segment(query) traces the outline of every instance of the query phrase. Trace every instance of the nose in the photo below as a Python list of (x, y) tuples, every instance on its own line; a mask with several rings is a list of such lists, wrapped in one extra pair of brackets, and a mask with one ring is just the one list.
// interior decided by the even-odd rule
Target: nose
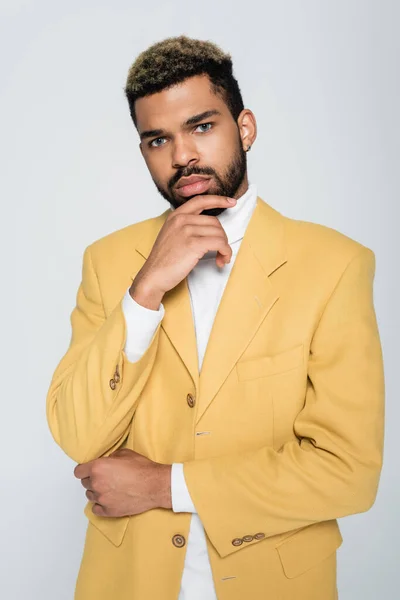
[(173, 143), (172, 156), (172, 166), (175, 168), (179, 168), (187, 166), (190, 163), (197, 162), (199, 159), (198, 151), (197, 151), (195, 143), (191, 141), (185, 136), (185, 138), (176, 138)]

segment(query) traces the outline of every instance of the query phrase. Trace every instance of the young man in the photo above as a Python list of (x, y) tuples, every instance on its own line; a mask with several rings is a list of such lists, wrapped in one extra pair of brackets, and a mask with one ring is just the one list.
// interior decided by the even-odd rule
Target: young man
[(140, 149), (157, 189), (171, 206), (161, 215), (128, 226), (89, 245), (84, 252), (82, 280), (71, 317), (72, 339), (55, 372), (47, 396), (47, 420), (55, 441), (78, 464), (73, 472), (86, 490), (88, 526), (75, 600), (275, 600), (332, 600), (337, 598), (336, 551), (342, 541), (336, 518), (369, 510), (375, 501), (382, 463), (384, 420), (384, 382), (381, 347), (373, 303), (374, 252), (331, 228), (285, 217), (258, 196), (255, 184), (248, 181), (245, 155), (256, 139), (256, 117), (244, 106), (230, 56), (211, 43), (181, 36), (161, 41), (140, 54), (129, 72), (125, 90), (132, 118), (140, 137)]

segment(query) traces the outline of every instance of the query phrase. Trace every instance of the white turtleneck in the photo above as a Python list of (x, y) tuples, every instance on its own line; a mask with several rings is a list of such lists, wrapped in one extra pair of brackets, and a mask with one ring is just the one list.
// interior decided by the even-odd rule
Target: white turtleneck
[[(227, 209), (217, 216), (228, 237), (228, 242), (232, 249), (232, 260), (221, 268), (215, 263), (216, 251), (209, 251), (203, 256), (189, 274), (187, 278), (195, 330), (200, 371), (209, 336), (218, 307), (246, 229), (256, 205), (257, 191), (255, 184), (249, 184), (247, 191), (238, 199), (236, 205)], [(217, 600), (208, 554), (204, 529), (194, 506), (184, 478), (183, 463), (173, 463), (171, 473), (171, 484), (172, 506), (174, 512), (193, 512), (189, 532), (180, 592), (178, 600)], [(125, 294), (122, 305), (127, 327), (126, 343), (124, 350), (129, 361), (134, 362), (140, 359), (150, 344), (155, 331), (165, 312), (162, 302), (158, 310), (151, 310), (137, 303), (130, 295), (128, 289)], [(175, 208), (170, 204), (171, 210)]]

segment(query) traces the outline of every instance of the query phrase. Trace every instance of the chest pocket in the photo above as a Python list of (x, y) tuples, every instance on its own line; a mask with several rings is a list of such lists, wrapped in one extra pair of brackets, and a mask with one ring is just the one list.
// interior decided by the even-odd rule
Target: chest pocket
[(286, 372), (299, 367), (303, 365), (304, 361), (304, 345), (300, 344), (275, 354), (258, 357), (237, 362), (236, 366), (236, 370), (239, 381), (242, 381), (264, 377)]

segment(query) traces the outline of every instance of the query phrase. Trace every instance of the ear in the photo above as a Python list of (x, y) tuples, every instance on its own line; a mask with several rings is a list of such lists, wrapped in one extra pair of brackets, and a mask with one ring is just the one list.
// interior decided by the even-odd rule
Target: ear
[(249, 146), (252, 146), (257, 136), (257, 125), (255, 117), (253, 113), (250, 109), (243, 109), (240, 114), (237, 121), (243, 149), (246, 151)]

